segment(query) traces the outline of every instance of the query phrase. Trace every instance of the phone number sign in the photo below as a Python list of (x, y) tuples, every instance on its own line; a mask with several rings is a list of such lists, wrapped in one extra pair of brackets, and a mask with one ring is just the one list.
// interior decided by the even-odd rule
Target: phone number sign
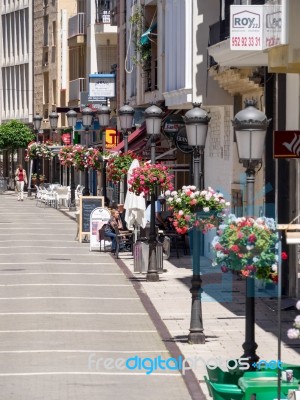
[(243, 6), (231, 5), (230, 24), (230, 42), (231, 50), (262, 50), (263, 20), (263, 6)]

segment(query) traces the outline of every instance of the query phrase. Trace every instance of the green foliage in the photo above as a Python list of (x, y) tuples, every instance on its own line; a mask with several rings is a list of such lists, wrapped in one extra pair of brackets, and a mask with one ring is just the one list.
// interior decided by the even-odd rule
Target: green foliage
[(142, 34), (145, 29), (145, 21), (143, 13), (142, 8), (139, 7), (134, 14), (130, 17), (129, 21), (132, 25), (133, 29), (133, 42), (135, 46), (136, 54), (132, 58), (133, 64), (139, 64), (143, 66), (147, 65), (151, 59), (151, 43), (142, 44), (140, 40)]
[(13, 151), (22, 148), (26, 148), (29, 142), (34, 141), (35, 136), (28, 126), (16, 120), (12, 120), (8, 122), (0, 125), (0, 149), (9, 149)]

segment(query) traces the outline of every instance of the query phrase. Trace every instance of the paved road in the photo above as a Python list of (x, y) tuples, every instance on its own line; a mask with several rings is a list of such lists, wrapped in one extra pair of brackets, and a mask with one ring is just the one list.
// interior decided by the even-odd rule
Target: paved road
[(167, 359), (170, 355), (132, 285), (109, 254), (90, 253), (87, 244), (80, 244), (74, 240), (76, 229), (75, 222), (55, 209), (35, 206), (35, 200), (27, 199), (23, 202), (18, 202), (14, 194), (0, 195), (0, 381), (1, 400), (102, 400), (111, 399), (184, 400), (191, 399), (182, 376), (176, 371), (158, 371), (147, 376), (144, 370), (116, 368), (116, 363), (121, 365), (122, 361), (117, 359), (137, 356)]

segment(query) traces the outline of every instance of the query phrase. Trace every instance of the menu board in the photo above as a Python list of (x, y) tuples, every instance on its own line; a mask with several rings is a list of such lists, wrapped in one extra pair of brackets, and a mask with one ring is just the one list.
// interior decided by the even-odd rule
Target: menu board
[(96, 208), (100, 207), (104, 207), (104, 197), (102, 196), (81, 196), (80, 199), (80, 210), (79, 233), (79, 241), (82, 242), (82, 236), (85, 235), (89, 235), (90, 233), (90, 218), (92, 211)]

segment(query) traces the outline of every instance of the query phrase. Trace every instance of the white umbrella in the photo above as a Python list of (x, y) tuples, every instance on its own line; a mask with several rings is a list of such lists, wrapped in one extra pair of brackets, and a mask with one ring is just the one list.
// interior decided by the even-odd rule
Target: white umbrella
[[(125, 200), (124, 207), (126, 211), (125, 214), (125, 220), (127, 224), (128, 228), (132, 228), (134, 225), (138, 225), (144, 228), (146, 226), (147, 220), (145, 216), (145, 212), (146, 208), (145, 203), (145, 198), (141, 195), (137, 195), (130, 191), (129, 190), (130, 186), (128, 183), (128, 187)], [(127, 181), (129, 181), (134, 168), (139, 167), (139, 161), (135, 159), (130, 166), (127, 175)]]

